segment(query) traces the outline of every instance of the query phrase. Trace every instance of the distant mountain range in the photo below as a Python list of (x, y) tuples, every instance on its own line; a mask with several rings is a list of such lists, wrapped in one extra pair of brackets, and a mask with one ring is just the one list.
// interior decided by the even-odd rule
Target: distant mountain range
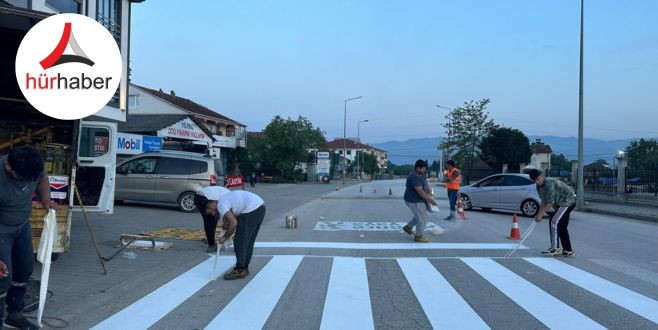
[[(389, 160), (397, 165), (406, 164), (413, 164), (418, 158), (427, 160), (431, 162), (440, 158), (439, 152), (436, 148), (443, 139), (438, 137), (436, 138), (427, 138), (411, 139), (404, 141), (390, 141), (382, 143), (371, 144), (378, 148), (388, 151)], [(616, 140), (608, 141), (597, 139), (586, 138), (584, 142), (584, 158), (586, 164), (593, 162), (598, 159), (605, 159), (608, 163), (612, 163), (619, 150), (624, 150), (629, 143), (636, 139)], [(577, 159), (578, 147), (578, 139), (574, 137), (540, 136), (528, 136), (531, 143), (539, 139), (544, 143), (550, 145), (553, 153), (558, 154), (562, 153), (569, 159)]]

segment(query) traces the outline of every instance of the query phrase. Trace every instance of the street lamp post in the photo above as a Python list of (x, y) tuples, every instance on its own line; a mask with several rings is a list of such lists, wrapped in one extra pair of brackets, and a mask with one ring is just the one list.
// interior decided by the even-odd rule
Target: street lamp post
[[(439, 173), (436, 173), (440, 180), (440, 178), (439, 174), (443, 173), (444, 167), (444, 157), (445, 153), (443, 149), (441, 149), (440, 166)], [(450, 138), (452, 126), (451, 123), (451, 119), (449, 119), (448, 126), (448, 131), (447, 135), (449, 140)], [(453, 110), (449, 108), (444, 106), (438, 105), (435, 106), (438, 108), (445, 109), (449, 111)]]
[(577, 187), (577, 198), (576, 205), (577, 209), (582, 210), (584, 206), (584, 144), (583, 121), (583, 58), (584, 16), (584, 0), (581, 0), (580, 25), (580, 57), (579, 80), (579, 115), (578, 138), (578, 170), (577, 174), (578, 178)]
[(362, 154), (361, 148), (360, 133), (360, 124), (364, 122), (368, 122), (370, 121), (366, 119), (366, 120), (359, 121), (357, 125), (357, 140), (359, 144), (359, 154), (357, 154), (357, 159), (358, 177), (360, 181), (361, 179), (361, 172), (362, 174), (361, 168), (362, 160), (361, 162)]
[(342, 163), (343, 167), (343, 176), (342, 181), (344, 185), (345, 183), (346, 169), (346, 121), (346, 116), (347, 102), (350, 101), (362, 98), (362, 96), (358, 96), (358, 97), (347, 99), (344, 102), (344, 128), (343, 149), (343, 159)]

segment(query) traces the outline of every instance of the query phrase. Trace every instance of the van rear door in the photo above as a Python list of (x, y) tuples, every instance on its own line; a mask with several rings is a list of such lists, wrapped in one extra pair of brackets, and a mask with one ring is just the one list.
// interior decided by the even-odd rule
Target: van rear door
[[(112, 214), (114, 202), (116, 157), (117, 149), (117, 124), (108, 122), (80, 121), (77, 162), (75, 177), (75, 182), (79, 190), (85, 211)], [(76, 211), (80, 209), (77, 197), (72, 195), (72, 205)]]

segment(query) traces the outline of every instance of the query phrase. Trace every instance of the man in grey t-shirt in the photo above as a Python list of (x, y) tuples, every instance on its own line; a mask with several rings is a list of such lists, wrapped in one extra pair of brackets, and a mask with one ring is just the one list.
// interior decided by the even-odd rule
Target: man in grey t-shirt
[(413, 217), (409, 223), (402, 228), (407, 234), (412, 235), (413, 233), (412, 229), (416, 226), (416, 233), (413, 239), (418, 242), (427, 243), (428, 239), (424, 236), (424, 232), (426, 224), (427, 214), (427, 204), (436, 205), (434, 198), (430, 193), (430, 188), (424, 176), (425, 171), (427, 167), (427, 163), (422, 160), (417, 160), (413, 171), (409, 173), (406, 182), (406, 187), (404, 195), (404, 200), (407, 206), (412, 211)]
[(8, 275), (0, 278), (0, 319), (4, 311), (4, 306), (6, 301), (8, 314), (4, 322), (4, 327), (19, 329), (39, 329), (22, 315), (27, 283), (33, 271), (34, 255), (32, 244), (32, 237), (29, 219), (32, 209), (32, 195), (35, 191), (47, 212), (54, 205), (50, 200), (50, 191), (49, 182), (44, 169), (44, 162), (37, 150), (29, 145), (12, 149), (8, 156), (0, 158), (0, 259), (6, 266)]

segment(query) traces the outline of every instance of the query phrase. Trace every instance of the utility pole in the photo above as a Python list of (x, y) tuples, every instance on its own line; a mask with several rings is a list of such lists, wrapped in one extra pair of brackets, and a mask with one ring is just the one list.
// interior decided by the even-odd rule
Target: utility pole
[(356, 156), (358, 156), (357, 157), (358, 179), (361, 180), (361, 174), (362, 172), (361, 167), (363, 162), (361, 161), (363, 151), (361, 150), (360, 131), (360, 124), (364, 122), (368, 122), (370, 121), (366, 119), (366, 120), (359, 121), (357, 125), (357, 140), (359, 144), (358, 148), (359, 152)]
[(580, 57), (579, 80), (579, 116), (578, 139), (578, 169), (577, 173), (578, 178), (577, 185), (577, 198), (576, 205), (577, 209), (582, 210), (584, 207), (584, 141), (583, 122), (584, 118), (583, 111), (583, 55), (584, 23), (584, 0), (581, 0), (580, 25)]
[(358, 97), (347, 99), (344, 102), (344, 128), (343, 149), (343, 159), (341, 163), (342, 163), (343, 167), (343, 176), (342, 181), (343, 185), (345, 184), (346, 168), (346, 155), (347, 157), (346, 150), (346, 116), (347, 102), (350, 101), (362, 98), (362, 96), (358, 96)]

